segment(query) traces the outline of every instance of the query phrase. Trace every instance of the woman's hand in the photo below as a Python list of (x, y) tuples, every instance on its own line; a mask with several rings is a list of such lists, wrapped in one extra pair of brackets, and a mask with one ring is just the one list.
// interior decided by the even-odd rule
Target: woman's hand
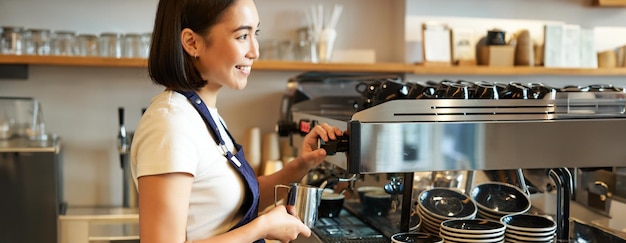
[(300, 234), (308, 238), (311, 234), (311, 230), (299, 220), (296, 216), (289, 214), (287, 208), (283, 205), (278, 205), (265, 214), (259, 217), (264, 219), (262, 221), (268, 228), (267, 234), (265, 238), (272, 240), (278, 240), (285, 243), (296, 239)]
[(337, 139), (337, 136), (342, 135), (342, 131), (336, 127), (334, 127), (324, 123), (313, 127), (309, 133), (304, 137), (298, 157), (287, 163), (285, 165), (281, 170), (273, 174), (258, 177), (259, 182), (260, 198), (259, 208), (266, 208), (274, 203), (274, 195), (275, 185), (283, 184), (284, 185), (301, 181), (304, 176), (312, 169), (320, 164), (325, 158), (327, 154), (325, 150), (318, 148), (318, 138), (327, 141)]
[(338, 135), (340, 137), (343, 133), (339, 128), (323, 123), (315, 126), (304, 138), (300, 152), (299, 157), (301, 161), (301, 166), (304, 166), (307, 171), (315, 167), (321, 163), (326, 156), (326, 150), (318, 148), (318, 139), (321, 139), (326, 142), (330, 140), (336, 140)]

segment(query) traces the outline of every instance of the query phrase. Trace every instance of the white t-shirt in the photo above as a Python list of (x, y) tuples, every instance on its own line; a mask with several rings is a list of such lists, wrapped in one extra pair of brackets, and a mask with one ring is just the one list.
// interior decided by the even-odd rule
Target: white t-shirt
[[(131, 172), (137, 186), (137, 178), (142, 176), (178, 172), (188, 173), (195, 176), (189, 201), (189, 207), (186, 230), (187, 234), (187, 240), (198, 240), (226, 232), (238, 222), (244, 216), (240, 209), (244, 200), (245, 192), (245, 182), (220, 151), (212, 135), (198, 111), (194, 108), (186, 97), (174, 91), (164, 91), (153, 98), (150, 105), (139, 122), (132, 141), (131, 154)], [(233, 143), (223, 128), (221, 118), (215, 108), (209, 108), (211, 114), (218, 125), (220, 132), (228, 147), (234, 153)]]

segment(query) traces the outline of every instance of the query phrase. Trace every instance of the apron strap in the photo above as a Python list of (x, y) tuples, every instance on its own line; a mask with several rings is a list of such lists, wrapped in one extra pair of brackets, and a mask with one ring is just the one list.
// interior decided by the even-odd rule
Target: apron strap
[[(187, 92), (177, 91), (183, 95), (192, 102), (192, 104), (201, 115), (201, 116), (207, 125), (215, 141), (218, 142), (218, 146), (222, 154), (238, 168), (242, 165), (240, 161), (236, 158), (228, 148), (225, 143), (220, 133), (217, 125), (213, 119), (206, 105), (203, 105), (202, 99), (198, 96), (196, 92)], [(234, 139), (229, 132), (225, 129), (228, 135), (239, 150), (241, 146), (235, 143)]]
[[(235, 155), (230, 151), (223, 140), (217, 125), (214, 120), (210, 112), (197, 93), (192, 91), (185, 92), (183, 91), (176, 91), (186, 97), (192, 104), (200, 114), (220, 149), (223, 154), (231, 164), (233, 166), (237, 169), (245, 181), (248, 189), (246, 199), (242, 205), (242, 208), (246, 207), (244, 216), (231, 230), (242, 226), (250, 222), (256, 218), (258, 214), (259, 194), (259, 188), (255, 173), (246, 160), (242, 146), (236, 143), (233, 137), (220, 119), (220, 123), (234, 144), (237, 154)], [(260, 239), (254, 242), (257, 243), (265, 243), (264, 239)]]

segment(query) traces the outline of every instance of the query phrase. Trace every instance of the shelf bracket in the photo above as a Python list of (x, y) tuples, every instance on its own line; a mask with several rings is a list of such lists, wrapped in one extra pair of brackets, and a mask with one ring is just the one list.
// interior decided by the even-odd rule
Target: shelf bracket
[(0, 80), (5, 79), (28, 79), (28, 65), (26, 64), (0, 64)]

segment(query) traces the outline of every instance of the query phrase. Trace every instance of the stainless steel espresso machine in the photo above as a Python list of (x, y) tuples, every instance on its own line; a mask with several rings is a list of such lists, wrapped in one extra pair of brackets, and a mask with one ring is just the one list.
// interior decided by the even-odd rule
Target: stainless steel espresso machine
[[(570, 221), (570, 202), (574, 197), (580, 168), (622, 167), (626, 159), (626, 94), (622, 89), (606, 84), (583, 86), (551, 87), (542, 83), (490, 82), (475, 82), (463, 80), (449, 80), (418, 82), (404, 80), (401, 74), (361, 73), (325, 73), (313, 72), (302, 74), (289, 80), (283, 101), (278, 129), (281, 135), (290, 137), (292, 144), (300, 144), (302, 136), (314, 125), (324, 122), (348, 131), (348, 135), (336, 141), (320, 145), (330, 153), (323, 168), (330, 168), (344, 176), (386, 175), (385, 189), (399, 203), (397, 212), (384, 217), (362, 215), (358, 200), (344, 205), (350, 214), (378, 233), (361, 236), (354, 235), (353, 224), (347, 223), (347, 228), (342, 228), (341, 217), (335, 219), (335, 232), (348, 232), (349, 238), (333, 235), (324, 222), (314, 231), (322, 242), (388, 242), (391, 235), (397, 232), (407, 232), (411, 227), (412, 215), (411, 210), (415, 197), (414, 180), (417, 174), (423, 172), (439, 173), (465, 171), (465, 193), (469, 192), (477, 171), (512, 171), (519, 187), (529, 193), (528, 172), (540, 171), (541, 176), (552, 183), (557, 195), (555, 220), (557, 227), (556, 242), (572, 241), (575, 222)], [(589, 241), (594, 242), (624, 242), (616, 237), (616, 241)]]

